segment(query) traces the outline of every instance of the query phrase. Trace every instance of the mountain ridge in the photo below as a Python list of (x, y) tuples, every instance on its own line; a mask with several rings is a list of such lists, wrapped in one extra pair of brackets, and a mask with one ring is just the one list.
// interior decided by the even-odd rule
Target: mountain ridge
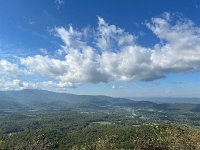
[[(26, 89), (24, 90), (20, 90), (4, 91), (0, 91), (0, 102), (3, 103), (4, 101), (4, 108), (7, 104), (8, 108), (10, 104), (11, 106), (13, 102), (14, 105), (21, 105), (22, 107), (33, 106), (39, 104), (49, 104), (55, 102), (63, 102), (67, 104), (73, 104), (90, 103), (109, 103), (115, 103), (115, 102), (119, 103), (125, 101), (131, 103), (135, 102), (132, 100), (127, 99), (123, 98), (115, 98), (107, 96), (99, 95), (96, 96), (92, 95), (77, 95), (69, 93), (61, 93), (53, 92), (45, 90), (31, 89)], [(1, 109), (1, 105), (0, 107)]]
[(45, 90), (33, 89), (27, 89), (23, 90), (19, 90), (5, 91), (0, 91), (0, 109), (21, 108), (67, 108), (72, 108), (76, 107), (94, 109), (102, 109), (106, 107), (110, 107), (114, 108), (119, 107), (125, 107), (144, 110), (153, 109), (159, 111), (159, 110), (172, 111), (186, 111), (199, 112), (200, 108), (200, 104), (172, 103), (156, 103), (155, 101), (151, 101), (150, 98), (148, 99), (141, 98), (139, 101), (135, 99), (131, 100), (132, 99), (111, 97), (102, 95), (77, 95), (69, 93), (61, 93), (53, 92)]

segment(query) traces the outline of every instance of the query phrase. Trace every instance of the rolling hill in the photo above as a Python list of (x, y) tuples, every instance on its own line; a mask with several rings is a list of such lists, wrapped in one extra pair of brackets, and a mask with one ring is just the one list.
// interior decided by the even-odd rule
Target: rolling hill
[(44, 90), (40, 90), (26, 89), (27, 90), (15, 91), (0, 91), (0, 109), (19, 108), (45, 107), (50, 107), (48, 106), (54, 107), (67, 106), (71, 107), (73, 106), (80, 107), (84, 107), (96, 109), (104, 107), (130, 107), (140, 109), (152, 109), (156, 110), (173, 111), (186, 111), (199, 112), (200, 108), (200, 104), (174, 103), (166, 103), (167, 101), (163, 103), (158, 103), (152, 102), (152, 100), (148, 101), (147, 97), (146, 99), (134, 100), (123, 98), (115, 98), (107, 96), (97, 95), (98, 96), (88, 95), (78, 95), (66, 93), (58, 93)]

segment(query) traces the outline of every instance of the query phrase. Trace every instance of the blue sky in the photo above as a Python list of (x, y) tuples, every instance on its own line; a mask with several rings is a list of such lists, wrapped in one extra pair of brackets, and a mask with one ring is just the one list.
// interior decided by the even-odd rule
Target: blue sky
[(0, 0), (0, 65), (1, 69), (0, 78), (0, 86), (1, 90), (16, 90), (30, 88), (35, 88), (79, 94), (98, 94), (124, 97), (141, 96), (167, 96), (200, 97), (199, 89), (200, 85), (200, 14), (200, 2), (196, 0), (187, 1), (183, 0), (167, 1), (169, 0), (153, 0), (149, 2), (142, 0), (108, 0), (86, 0), (82, 1), (74, 0), (17, 0), (13, 1), (9, 0)]

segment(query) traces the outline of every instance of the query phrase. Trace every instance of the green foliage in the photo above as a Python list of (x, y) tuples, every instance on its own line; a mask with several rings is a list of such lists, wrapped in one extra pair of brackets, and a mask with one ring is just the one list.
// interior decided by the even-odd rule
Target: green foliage
[[(73, 107), (69, 108), (59, 107), (54, 107), (50, 108), (46, 107), (43, 109), (19, 109), (21, 110), (9, 109), (1, 110), (0, 123), (0, 149), (11, 150), (9, 149), (21, 150), (25, 149), (42, 150), (63, 150), (67, 149), (82, 150), (82, 149), (89, 150), (106, 150), (111, 149), (115, 150), (122, 149), (151, 150), (177, 150), (182, 149), (189, 150), (191, 149), (196, 150), (200, 149), (200, 136), (199, 123), (200, 113), (184, 112), (179, 113), (175, 111), (171, 112), (167, 110), (158, 111), (157, 109), (149, 109), (146, 104), (145, 107), (137, 106), (138, 108), (131, 106), (113, 106), (89, 108), (87, 107)], [(188, 126), (181, 125), (184, 123), (188, 124)]]
[(200, 131), (190, 128), (177, 126), (175, 125), (146, 125), (144, 126), (125, 127), (121, 127), (115, 128), (113, 131), (111, 128), (112, 135), (111, 133), (107, 133), (105, 137), (99, 137), (94, 143), (90, 144), (86, 143), (80, 146), (76, 145), (77, 146), (73, 146), (73, 149), (89, 149), (87, 150), (94, 149), (92, 150), (112, 149), (116, 150), (117, 149), (126, 149), (147, 150), (177, 150), (181, 149), (188, 150), (199, 150), (200, 148)]
[(200, 130), (187, 126), (183, 126), (172, 124), (165, 124), (139, 125), (121, 124), (102, 122), (96, 120), (102, 120), (108, 117), (107, 115), (90, 113), (85, 114), (81, 113), (71, 112), (69, 113), (65, 113), (64, 112), (65, 116), (48, 116), (48, 114), (45, 118), (41, 116), (43, 119), (37, 121), (29, 120), (27, 124), (25, 122), (21, 122), (23, 127), (25, 130), (23, 131), (11, 133), (6, 136), (2, 139), (0, 143), (1, 149), (13, 149), (13, 146), (16, 150), (25, 149), (50, 150), (59, 149), (90, 150), (125, 149), (148, 150), (167, 150), (182, 149), (187, 150), (194, 149), (198, 150), (200, 145)]

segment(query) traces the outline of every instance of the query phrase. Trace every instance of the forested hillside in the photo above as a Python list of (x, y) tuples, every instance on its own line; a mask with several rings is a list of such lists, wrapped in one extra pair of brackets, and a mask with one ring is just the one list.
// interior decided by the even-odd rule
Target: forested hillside
[[(44, 98), (45, 103), (34, 101), (35, 105), (31, 106), (21, 107), (21, 105), (17, 105), (0, 109), (0, 148), (7, 150), (13, 149), (18, 150), (28, 149), (39, 150), (56, 150), (69, 149), (80, 150), (84, 149), (89, 150), (104, 150), (111, 149), (116, 150), (120, 149), (153, 150), (172, 150), (177, 149), (192, 150), (190, 149), (198, 150), (200, 145), (200, 120), (199, 105), (195, 104), (160, 104), (144, 101), (136, 102), (131, 100), (101, 96), (78, 96), (74, 95), (69, 99), (61, 101), (54, 101), (54, 97), (46, 91), (42, 91), (46, 96), (41, 97), (42, 93), (36, 91), (36, 94), (40, 95), (42, 101)], [(58, 93), (54, 93), (55, 97), (61, 95)], [(14, 101), (17, 103), (18, 96), (16, 96)], [(50, 102), (47, 97), (52, 97)], [(21, 99), (20, 103), (25, 100), (26, 99)], [(75, 103), (68, 103), (71, 101)], [(72, 98), (75, 97), (76, 101)], [(31, 98), (27, 98), (29, 101)]]

